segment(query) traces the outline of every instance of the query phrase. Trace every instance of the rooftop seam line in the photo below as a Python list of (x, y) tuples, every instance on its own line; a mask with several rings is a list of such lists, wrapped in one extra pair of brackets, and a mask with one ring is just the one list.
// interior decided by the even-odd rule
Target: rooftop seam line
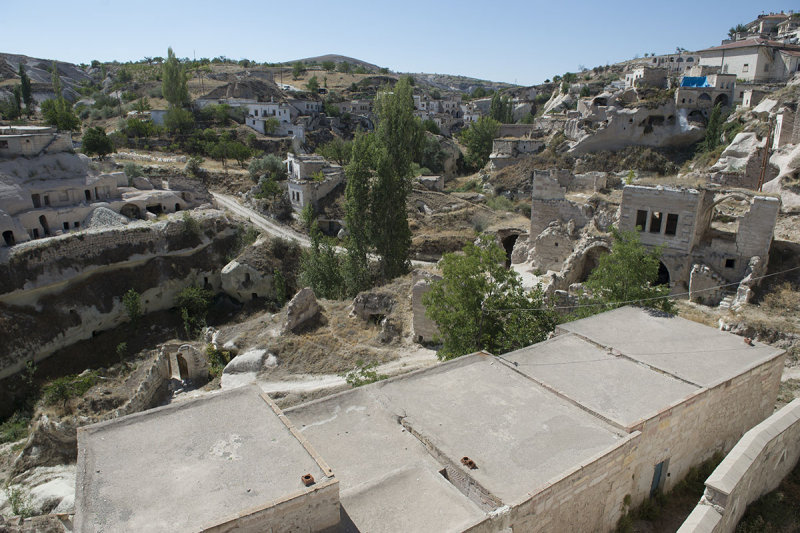
[(693, 382), (667, 371), (654, 367), (649, 364), (627, 355), (613, 346), (605, 346), (592, 340), (577, 332), (568, 332), (587, 342), (605, 350), (612, 356), (621, 358), (644, 366), (650, 370), (673, 378), (677, 380), (701, 389), (705, 388), (704, 386)]
[(564, 393), (541, 381), (518, 370), (515, 365), (499, 356), (495, 356), (501, 363), (526, 379), (540, 386), (555, 395), (587, 413), (600, 419), (604, 422), (622, 431), (626, 434), (630, 434), (629, 429), (625, 426), (608, 418), (571, 398)]

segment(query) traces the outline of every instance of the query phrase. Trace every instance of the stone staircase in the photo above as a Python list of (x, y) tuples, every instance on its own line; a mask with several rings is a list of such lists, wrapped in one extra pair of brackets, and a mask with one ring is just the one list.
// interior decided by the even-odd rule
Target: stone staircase
[(732, 305), (736, 295), (736, 290), (728, 290), (723, 298), (720, 302), (718, 306), (720, 310), (729, 310)]

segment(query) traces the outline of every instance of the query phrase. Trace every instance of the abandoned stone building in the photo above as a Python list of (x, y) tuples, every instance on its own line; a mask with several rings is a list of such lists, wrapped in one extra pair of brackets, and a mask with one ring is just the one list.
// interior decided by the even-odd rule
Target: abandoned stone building
[(291, 203), (293, 208), (298, 211), (303, 209), (308, 204), (316, 207), (319, 201), (326, 197), (344, 181), (344, 171), (341, 166), (328, 162), (321, 156), (315, 154), (309, 155), (301, 155), (289, 153), (286, 160), (288, 176), (288, 190)]
[(654, 67), (647, 65), (640, 65), (625, 74), (625, 87), (629, 88), (644, 87), (667, 88), (668, 82), (668, 72), (666, 68)]
[(189, 531), (267, 530), (278, 525), (313, 531), (336, 527), (349, 531), (579, 531), (612, 529), (627, 504), (635, 505), (658, 490), (669, 490), (695, 465), (718, 451), (728, 451), (744, 433), (772, 413), (783, 365), (783, 351), (686, 320), (638, 308), (626, 307), (560, 326), (553, 339), (498, 357), (480, 352), (426, 369), (296, 406), (283, 412), (253, 385), (81, 428), (78, 437), (78, 467), (75, 525), (81, 531), (120, 530)]
[(492, 149), (489, 158), (489, 170), (498, 170), (519, 162), (520, 158), (529, 155), (534, 155), (544, 149), (545, 145), (545, 139), (536, 139), (525, 137), (521, 138), (515, 137), (509, 137), (505, 138), (498, 138), (493, 140)]
[(153, 184), (144, 178), (130, 184), (124, 173), (99, 173), (89, 168), (89, 158), (72, 153), (72, 143), (68, 134), (58, 134), (53, 128), (27, 127), (0, 129), (0, 232), (3, 238), (1, 245), (9, 246), (30, 240), (81, 229), (86, 226), (88, 219), (96, 208), (105, 207), (130, 218), (145, 218), (148, 212), (156, 214), (180, 210), (196, 205), (192, 191), (171, 189), (167, 181)]
[[(659, 276), (659, 282), (670, 284), (674, 292), (690, 291), (690, 297), (711, 304), (719, 303), (727, 291), (723, 289), (707, 290), (718, 285), (737, 283), (750, 274), (758, 275), (766, 270), (773, 233), (780, 207), (780, 199), (773, 197), (756, 195), (746, 196), (737, 193), (716, 197), (713, 191), (702, 189), (634, 186), (630, 184), (623, 189), (619, 226), (623, 230), (638, 231), (643, 244), (650, 247), (663, 246)], [(716, 206), (730, 198), (748, 203), (748, 211), (740, 217), (734, 232), (711, 228)]]

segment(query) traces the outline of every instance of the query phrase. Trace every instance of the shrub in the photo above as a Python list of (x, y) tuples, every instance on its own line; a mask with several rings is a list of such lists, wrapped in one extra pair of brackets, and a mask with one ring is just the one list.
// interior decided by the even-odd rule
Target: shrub
[(30, 417), (25, 415), (21, 412), (17, 411), (4, 422), (0, 426), (0, 444), (8, 442), (15, 442), (28, 436), (28, 426), (30, 421)]
[(488, 207), (495, 211), (513, 211), (514, 207), (513, 202), (503, 195), (500, 195), (489, 198), (486, 203)]
[(358, 360), (354, 369), (344, 374), (347, 383), (352, 387), (358, 387), (385, 379), (389, 376), (377, 373), (376, 367), (378, 366), (376, 362), (366, 363), (362, 360)]
[(72, 398), (81, 396), (97, 383), (99, 378), (97, 371), (92, 371), (79, 375), (68, 375), (54, 380), (47, 385), (42, 390), (43, 400), (46, 405), (54, 405), (60, 402), (65, 406), (68, 400)]
[(201, 233), (201, 228), (199, 222), (188, 212), (184, 211), (182, 215), (183, 225), (183, 232), (184, 236), (188, 239), (195, 238), (199, 238)]
[(6, 483), (5, 490), (6, 494), (9, 505), (10, 505), (12, 514), (24, 518), (28, 518), (34, 515), (35, 513), (31, 500), (31, 496), (19, 485), (15, 486)]
[(223, 351), (216, 348), (211, 344), (208, 344), (206, 348), (206, 352), (208, 364), (209, 375), (212, 379), (218, 376), (220, 376), (224, 368), (231, 360), (231, 353), (228, 351)]
[(135, 324), (141, 316), (142, 312), (141, 302), (141, 298), (139, 293), (133, 289), (129, 289), (124, 295), (122, 300), (130, 321)]
[(212, 291), (195, 286), (191, 286), (182, 290), (178, 295), (176, 301), (176, 305), (180, 310), (181, 315), (185, 331), (188, 337), (194, 337), (206, 324), (206, 319), (213, 296)]
[(144, 168), (136, 163), (130, 162), (124, 165), (123, 169), (125, 174), (129, 179), (131, 178), (140, 177), (144, 175)]

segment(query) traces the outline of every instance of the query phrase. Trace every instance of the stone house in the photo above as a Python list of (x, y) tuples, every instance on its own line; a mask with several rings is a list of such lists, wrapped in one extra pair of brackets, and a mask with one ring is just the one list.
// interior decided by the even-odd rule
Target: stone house
[(489, 157), (489, 166), (490, 170), (499, 170), (516, 163), (522, 157), (539, 153), (545, 147), (545, 143), (543, 139), (522, 138), (499, 138), (493, 140), (492, 152)]
[(674, 54), (668, 54), (656, 56), (650, 58), (638, 60), (637, 64), (645, 64), (653, 68), (661, 68), (666, 70), (670, 76), (678, 75), (682, 75), (686, 70), (699, 63), (700, 57), (698, 53), (685, 51)]
[(344, 171), (342, 167), (328, 162), (321, 156), (315, 154), (309, 155), (301, 155), (289, 153), (286, 160), (288, 177), (288, 190), (292, 207), (298, 212), (309, 204), (316, 207), (319, 201), (329, 194), (344, 181)]
[[(641, 242), (648, 247), (663, 246), (658, 282), (670, 284), (674, 292), (697, 291), (701, 288), (739, 282), (753, 271), (753, 261), (758, 262), (760, 270), (765, 271), (780, 204), (779, 198), (755, 195), (749, 198), (738, 195), (724, 195), (717, 199), (711, 190), (627, 185), (623, 190), (619, 226), (622, 230), (638, 232)], [(715, 206), (732, 196), (749, 203), (749, 210), (739, 218), (737, 231), (733, 233), (711, 228)], [(724, 295), (724, 291), (719, 291), (702, 298), (705, 303), (716, 304)]]
[(735, 92), (736, 78), (735, 74), (713, 74), (705, 76), (683, 76), (675, 93), (675, 100), (677, 108), (688, 108), (700, 110), (704, 112), (718, 104), (724, 107), (732, 105)]
[(668, 72), (666, 68), (657, 67), (653, 67), (646, 65), (640, 65), (625, 74), (625, 88), (644, 87), (667, 88), (668, 80)]
[(373, 102), (370, 100), (361, 99), (351, 100), (352, 101), (341, 102), (333, 104), (342, 114), (347, 113), (353, 115), (360, 115), (364, 116), (368, 115), (372, 112)]
[(731, 42), (699, 51), (701, 65), (719, 66), (722, 74), (733, 74), (737, 79), (741, 79), (747, 82), (781, 82), (787, 80), (800, 70), (800, 45), (768, 40), (760, 37), (750, 37), (743, 40)]

